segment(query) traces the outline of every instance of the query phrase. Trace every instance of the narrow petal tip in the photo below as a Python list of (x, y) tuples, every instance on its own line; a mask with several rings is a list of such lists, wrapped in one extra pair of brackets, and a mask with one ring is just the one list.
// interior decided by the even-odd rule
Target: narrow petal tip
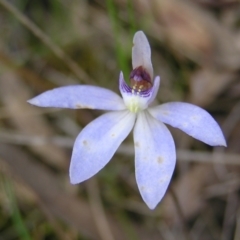
[(39, 102), (36, 97), (28, 100), (27, 99), (27, 103), (31, 104), (32, 105), (38, 106), (39, 104)]
[(75, 179), (73, 179), (75, 178), (71, 176), (71, 173), (70, 175), (70, 183), (73, 185), (77, 185), (75, 184), (81, 183)]
[(220, 146), (227, 147), (227, 144), (225, 139), (223, 135), (220, 139), (219, 137), (219, 140), (215, 143), (217, 144), (213, 146)]
[(81, 179), (81, 172), (75, 167), (71, 165), (70, 164), (69, 174), (70, 182), (73, 186), (74, 185), (78, 184), (90, 178), (91, 176), (87, 178), (83, 179)]
[(148, 200), (143, 199), (145, 203), (150, 210), (154, 210), (157, 206), (158, 204), (161, 200), (156, 202), (152, 202)]

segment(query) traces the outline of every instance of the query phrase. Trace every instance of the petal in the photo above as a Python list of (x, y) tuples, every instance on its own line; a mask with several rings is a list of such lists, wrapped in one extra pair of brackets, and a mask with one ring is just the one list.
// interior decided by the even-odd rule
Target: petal
[(176, 159), (175, 145), (172, 137), (169, 131), (166, 126), (162, 123), (153, 118), (147, 111), (139, 113), (134, 130), (135, 159), (136, 177), (137, 184), (142, 197), (150, 209), (154, 209), (159, 202), (163, 197), (166, 191), (172, 176), (174, 170)]
[(187, 103), (175, 102), (171, 102), (173, 103), (168, 103), (149, 109), (149, 111), (153, 116), (159, 120), (172, 126), (180, 129), (188, 134), (193, 137), (203, 142), (212, 146), (223, 145), (221, 146), (226, 146), (226, 142), (222, 132), (218, 124), (212, 117), (208, 112), (197, 106)]
[(139, 31), (137, 32), (136, 32), (133, 39), (132, 58), (132, 63), (133, 69), (134, 69), (140, 66), (143, 66), (144, 68), (149, 74), (152, 80), (153, 78), (153, 69), (151, 61), (151, 49), (148, 41), (143, 31)]
[(126, 108), (123, 101), (121, 97), (112, 91), (107, 89), (95, 86), (81, 85), (74, 86), (68, 86), (56, 88), (52, 90), (47, 91), (27, 101), (31, 104), (42, 107), (70, 108), (74, 109), (83, 108), (93, 109), (108, 110), (122, 110)]
[(159, 89), (160, 83), (160, 77), (158, 76), (156, 76), (154, 80), (154, 84), (152, 88), (152, 92), (151, 96), (148, 101), (148, 104), (152, 103), (155, 99), (157, 95)]
[(87, 125), (81, 132), (78, 136), (76, 140), (74, 145), (70, 167), (70, 180), (72, 184), (79, 183), (93, 176), (105, 166), (110, 160), (119, 146), (122, 142), (127, 136), (130, 132), (133, 127), (135, 120), (135, 115), (126, 110), (122, 111), (110, 112), (105, 114), (96, 119)]
[(124, 79), (123, 73), (121, 72), (120, 71), (119, 84), (119, 89), (123, 98), (125, 104), (129, 110), (133, 112), (137, 112), (140, 110), (146, 109), (149, 105), (155, 98), (157, 94), (159, 88), (160, 82), (160, 78), (159, 76), (155, 77), (154, 83), (153, 87), (145, 91), (138, 93), (140, 92), (135, 92), (131, 87), (127, 85)]

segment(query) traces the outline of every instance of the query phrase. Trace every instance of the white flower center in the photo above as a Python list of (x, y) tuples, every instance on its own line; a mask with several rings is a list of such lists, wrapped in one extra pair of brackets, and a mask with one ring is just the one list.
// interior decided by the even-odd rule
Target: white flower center
[(145, 109), (148, 107), (148, 99), (139, 95), (138, 93), (130, 94), (130, 93), (124, 96), (124, 101), (126, 106), (131, 112), (136, 113)]

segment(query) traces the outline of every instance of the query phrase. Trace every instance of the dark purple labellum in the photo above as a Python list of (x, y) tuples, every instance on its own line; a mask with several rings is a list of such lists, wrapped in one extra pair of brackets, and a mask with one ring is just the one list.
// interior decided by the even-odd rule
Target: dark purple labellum
[(151, 77), (150, 76), (142, 66), (139, 66), (132, 71), (130, 75), (130, 86), (133, 90), (137, 92), (141, 92), (149, 89), (153, 87), (152, 86)]

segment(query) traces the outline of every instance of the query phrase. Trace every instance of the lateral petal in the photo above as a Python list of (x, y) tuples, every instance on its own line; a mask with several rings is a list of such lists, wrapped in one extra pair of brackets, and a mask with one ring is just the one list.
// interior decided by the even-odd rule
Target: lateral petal
[(99, 117), (87, 125), (81, 132), (78, 136), (75, 142), (73, 149), (72, 157), (70, 165), (70, 180), (72, 184), (76, 184), (88, 179), (94, 175), (104, 167), (110, 160), (123, 140), (125, 139), (132, 129), (135, 121), (135, 114), (134, 114), (126, 110), (122, 111), (110, 112), (105, 114)]
[(175, 166), (176, 158), (175, 145), (172, 137), (169, 131), (166, 126), (162, 123), (153, 118), (147, 111), (145, 111), (138, 114), (137, 120), (134, 129), (135, 160), (136, 175), (136, 179), (139, 190), (143, 199), (150, 209), (154, 209), (164, 196), (172, 176)]
[(149, 109), (149, 112), (157, 119), (163, 122), (172, 126), (180, 129), (191, 136), (203, 142), (212, 146), (223, 145), (221, 146), (226, 146), (226, 142), (222, 132), (218, 124), (208, 112), (201, 108), (192, 104), (187, 103), (175, 102), (167, 103)]
[(27, 101), (31, 104), (42, 107), (70, 108), (73, 109), (86, 108), (90, 109), (111, 110), (122, 110), (126, 108), (123, 101), (121, 97), (112, 91), (107, 89), (95, 86), (83, 85), (78, 85), (74, 86), (68, 86), (56, 88), (45, 92)]

